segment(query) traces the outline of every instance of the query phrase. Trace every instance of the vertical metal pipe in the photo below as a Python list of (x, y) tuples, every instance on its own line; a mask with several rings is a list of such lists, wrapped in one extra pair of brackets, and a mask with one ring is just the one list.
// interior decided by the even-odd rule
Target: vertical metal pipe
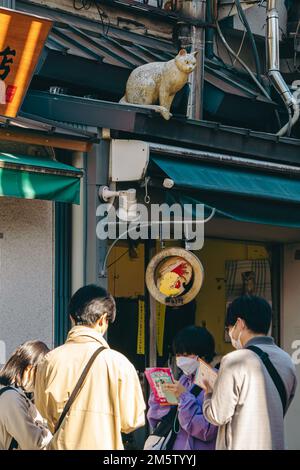
[[(206, 32), (205, 43), (205, 54), (206, 58), (211, 59), (213, 59), (214, 55), (214, 29), (210, 27), (208, 27)], [(213, 21), (213, 0), (207, 0), (206, 13), (206, 18), (207, 22), (211, 24)]]
[[(203, 97), (204, 75), (205, 38), (205, 28), (200, 26), (193, 25), (183, 21), (179, 30), (179, 38), (181, 43), (181, 47), (185, 48), (190, 52), (198, 51), (197, 58), (197, 66), (194, 72), (190, 75), (189, 80), (190, 91), (188, 105), (188, 118), (193, 119), (202, 119), (203, 115)], [(181, 12), (183, 16), (198, 20), (206, 21), (206, 0), (185, 0), (182, 4)]]
[[(145, 341), (145, 363), (146, 367), (156, 367), (157, 363), (157, 332), (156, 309), (156, 302), (151, 295), (148, 290), (145, 283), (145, 310), (146, 314), (145, 323), (145, 330), (146, 334)], [(156, 250), (156, 244), (154, 240), (145, 240), (144, 249), (145, 247), (145, 270), (152, 258), (155, 254)]]
[(100, 186), (108, 184), (110, 141), (101, 139), (100, 143), (94, 145), (87, 158), (87, 176), (86, 180), (87, 188), (87, 252), (86, 267), (87, 283), (96, 283), (107, 289), (108, 281), (107, 277), (101, 277), (101, 269), (107, 252), (108, 246), (107, 240), (99, 240), (96, 235), (96, 229), (98, 221), (96, 215), (97, 208), (100, 203), (98, 192)]
[[(81, 181), (80, 196), (80, 205), (72, 205), (72, 277), (72, 294), (81, 287), (87, 283), (84, 275), (85, 268), (84, 267), (86, 259), (85, 256), (85, 233), (86, 229), (85, 212), (85, 203), (86, 205), (85, 196), (86, 176), (85, 173)], [(73, 157), (72, 164), (77, 168), (84, 168), (84, 156), (83, 152), (73, 152)]]
[(279, 36), (279, 21), (278, 12), (276, 8), (276, 0), (267, 0), (267, 36), (266, 40), (267, 52), (267, 63), (268, 75), (275, 88), (282, 98), (287, 108), (289, 115), (289, 121), (278, 133), (279, 136), (284, 135), (297, 121), (299, 117), (299, 105), (290, 90), (283, 78), (280, 72)]

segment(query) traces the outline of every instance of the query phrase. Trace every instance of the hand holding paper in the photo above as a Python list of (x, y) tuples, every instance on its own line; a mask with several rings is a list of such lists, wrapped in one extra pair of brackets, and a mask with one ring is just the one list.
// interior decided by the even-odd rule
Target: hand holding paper
[(207, 393), (211, 393), (214, 387), (215, 382), (217, 378), (217, 373), (211, 366), (201, 359), (198, 359), (199, 363), (199, 366), (196, 374), (194, 383), (202, 388), (206, 390)]
[(173, 384), (165, 384), (163, 387), (164, 390), (167, 391), (171, 392), (173, 394), (178, 398), (184, 393), (186, 392), (186, 388), (178, 381), (174, 381), (176, 382)]
[(167, 384), (168, 385), (174, 385), (175, 383), (172, 373), (170, 368), (146, 368), (145, 374), (157, 402), (161, 405), (177, 405), (178, 401), (176, 396), (173, 390), (165, 388)]

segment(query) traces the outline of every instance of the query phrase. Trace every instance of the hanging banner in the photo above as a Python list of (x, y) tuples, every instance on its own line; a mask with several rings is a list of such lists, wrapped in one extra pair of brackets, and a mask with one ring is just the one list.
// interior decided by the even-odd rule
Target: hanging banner
[(137, 344), (137, 354), (142, 355), (146, 354), (145, 353), (145, 302), (139, 299), (138, 304), (138, 323)]
[(4, 8), (0, 8), (0, 115), (10, 118), (16, 117), (28, 88), (52, 25), (52, 21), (48, 19), (22, 13)]
[(159, 356), (162, 357), (163, 355), (163, 346), (164, 334), (165, 322), (166, 306), (157, 302), (156, 312), (157, 314), (157, 351)]

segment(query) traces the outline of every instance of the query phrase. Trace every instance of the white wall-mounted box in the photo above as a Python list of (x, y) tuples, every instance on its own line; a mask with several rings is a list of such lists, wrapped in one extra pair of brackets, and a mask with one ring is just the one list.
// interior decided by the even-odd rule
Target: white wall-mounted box
[(110, 149), (110, 180), (113, 182), (138, 181), (143, 179), (145, 175), (149, 161), (149, 145), (147, 142), (135, 140), (128, 140), (112, 139)]

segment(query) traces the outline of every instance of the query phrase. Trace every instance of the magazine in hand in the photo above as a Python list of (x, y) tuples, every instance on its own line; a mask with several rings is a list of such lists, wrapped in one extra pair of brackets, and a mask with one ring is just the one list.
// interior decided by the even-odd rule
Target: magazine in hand
[(198, 358), (199, 365), (196, 374), (194, 382), (195, 384), (204, 389), (205, 389), (205, 386), (204, 382), (208, 382), (209, 385), (211, 389), (213, 389), (217, 378), (217, 372), (208, 364), (204, 361), (202, 359)]
[(153, 368), (147, 368), (145, 371), (145, 375), (148, 381), (155, 398), (157, 402), (161, 405), (177, 405), (178, 401), (176, 397), (172, 392), (166, 391), (162, 388), (164, 384), (174, 384), (174, 379), (170, 368), (161, 368), (155, 367)]

